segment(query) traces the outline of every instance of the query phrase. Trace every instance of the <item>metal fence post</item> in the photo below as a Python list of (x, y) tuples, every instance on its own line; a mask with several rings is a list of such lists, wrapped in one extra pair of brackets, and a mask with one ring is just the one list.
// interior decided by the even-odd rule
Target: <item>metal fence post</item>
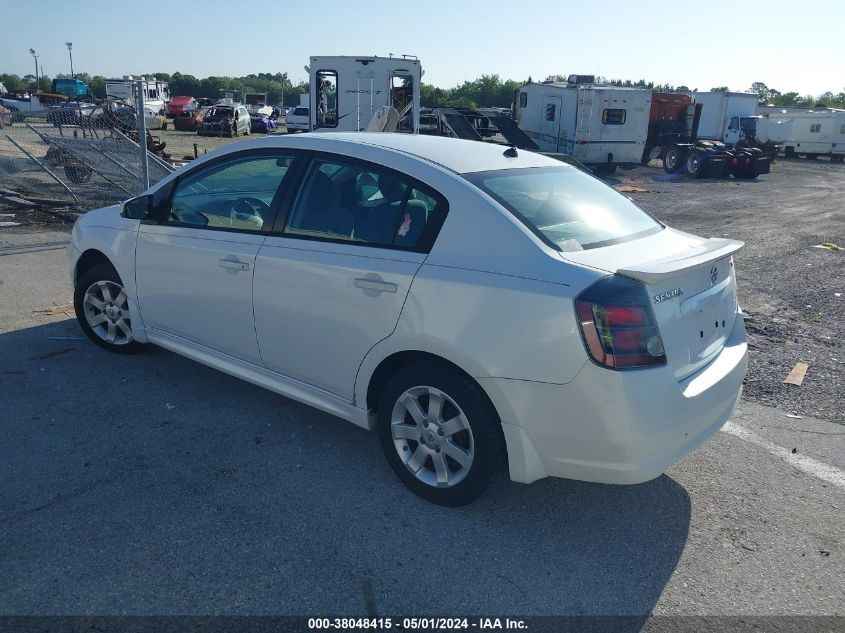
[(145, 82), (140, 80), (135, 82), (135, 106), (136, 114), (140, 153), (142, 177), (141, 185), (144, 191), (149, 188), (149, 171), (145, 117), (144, 94)]

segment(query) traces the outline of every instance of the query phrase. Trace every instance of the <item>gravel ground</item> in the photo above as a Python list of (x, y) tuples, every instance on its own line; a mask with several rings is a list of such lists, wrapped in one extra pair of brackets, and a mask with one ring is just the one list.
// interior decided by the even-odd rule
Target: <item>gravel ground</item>
[[(622, 173), (618, 181), (647, 189), (650, 193), (628, 193), (632, 198), (672, 227), (705, 236), (734, 238), (746, 242), (746, 247), (735, 257), (740, 301), (746, 315), (751, 351), (744, 398), (793, 412), (841, 423), (845, 422), (845, 405), (841, 394), (845, 393), (845, 345), (842, 338), (845, 333), (845, 252), (813, 247), (829, 241), (845, 248), (845, 166), (827, 161), (780, 161), (773, 165), (772, 172), (753, 181), (692, 180), (668, 175), (655, 168), (642, 168)], [(800, 387), (782, 383), (796, 362), (809, 363), (808, 374)]]
[[(234, 138), (210, 136), (200, 136), (193, 132), (186, 132), (173, 130), (170, 122), (168, 130), (156, 130), (151, 132), (167, 143), (165, 151), (169, 153), (173, 160), (180, 160), (184, 158), (192, 158), (194, 154), (194, 146), (196, 142), (198, 155), (208, 152), (231, 143), (246, 140), (253, 140), (263, 138), (268, 135), (261, 133), (252, 133), (248, 136), (239, 136)], [(275, 134), (286, 134), (286, 128), (281, 124)]]

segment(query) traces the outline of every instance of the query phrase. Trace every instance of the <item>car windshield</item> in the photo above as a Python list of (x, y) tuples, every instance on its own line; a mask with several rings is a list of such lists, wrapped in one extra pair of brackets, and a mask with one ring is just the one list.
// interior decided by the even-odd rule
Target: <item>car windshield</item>
[(228, 118), (232, 118), (234, 116), (234, 112), (232, 108), (225, 108), (215, 107), (217, 108), (212, 108), (206, 116), (206, 119), (212, 120)]
[(662, 225), (628, 198), (594, 177), (572, 167), (549, 167), (501, 170), (468, 174), (466, 178), (502, 204), (536, 234), (562, 251), (575, 251), (599, 247), (631, 240), (662, 230)]

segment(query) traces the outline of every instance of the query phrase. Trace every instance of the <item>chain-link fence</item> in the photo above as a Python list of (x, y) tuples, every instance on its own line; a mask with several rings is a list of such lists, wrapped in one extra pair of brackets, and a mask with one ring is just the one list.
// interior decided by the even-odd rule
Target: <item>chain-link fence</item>
[[(144, 190), (142, 171), (143, 148), (138, 142), (137, 121), (133, 108), (117, 102), (94, 105), (70, 102), (63, 107), (13, 111), (0, 130), (0, 195), (47, 206), (65, 206), (84, 211), (119, 202), (139, 194)], [(164, 160), (163, 145), (153, 130), (148, 130), (146, 144), (150, 185), (156, 182), (174, 169)], [(147, 114), (148, 128), (154, 128), (159, 117)]]

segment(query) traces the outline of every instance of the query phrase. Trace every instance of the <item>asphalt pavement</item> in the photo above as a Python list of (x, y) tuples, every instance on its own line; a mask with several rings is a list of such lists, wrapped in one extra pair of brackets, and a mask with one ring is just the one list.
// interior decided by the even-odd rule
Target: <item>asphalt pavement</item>
[(64, 251), (54, 248), (68, 233), (4, 235), (0, 258), (0, 614), (293, 614), (297, 615), (460, 614), (620, 614), (845, 615), (845, 426), (743, 401), (728, 428), (652, 482), (627, 487), (548, 479), (526, 486), (500, 478), (475, 504), (454, 510), (428, 504), (407, 491), (386, 465), (375, 436), (333, 417), (157, 348), (130, 357), (108, 354), (87, 341), (67, 312), (71, 298)]

